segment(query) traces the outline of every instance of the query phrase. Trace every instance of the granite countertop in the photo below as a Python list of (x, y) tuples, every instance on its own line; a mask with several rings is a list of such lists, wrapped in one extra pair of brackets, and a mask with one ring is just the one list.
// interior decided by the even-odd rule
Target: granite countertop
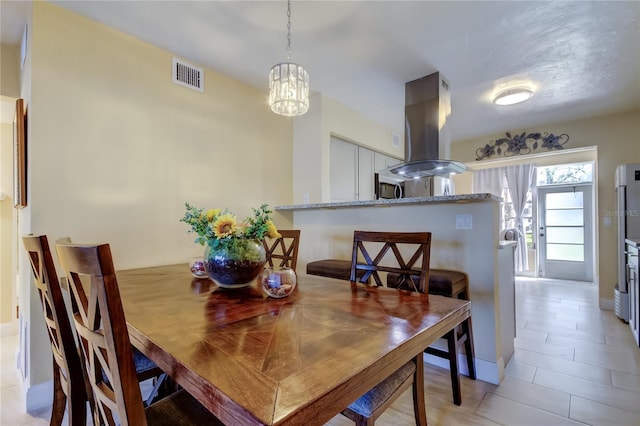
[(414, 198), (388, 199), (361, 201), (337, 202), (328, 203), (276, 206), (275, 209), (280, 211), (289, 210), (321, 209), (351, 208), (349, 207), (379, 207), (403, 205), (430, 204), (455, 203), (469, 203), (473, 202), (502, 201), (502, 198), (489, 193), (479, 193), (475, 194), (465, 194), (446, 196), (416, 197)]

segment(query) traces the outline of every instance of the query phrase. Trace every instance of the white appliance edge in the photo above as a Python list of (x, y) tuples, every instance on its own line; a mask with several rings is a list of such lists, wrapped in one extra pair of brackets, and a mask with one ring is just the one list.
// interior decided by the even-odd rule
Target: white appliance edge
[(615, 291), (615, 311), (617, 316), (625, 321), (629, 320), (629, 314), (628, 310), (629, 304), (626, 270), (626, 248), (625, 239), (630, 237), (635, 238), (640, 238), (640, 163), (620, 165), (616, 168), (615, 180), (616, 184), (616, 195), (617, 203), (615, 213), (617, 217), (617, 234), (618, 254), (617, 258), (618, 280)]

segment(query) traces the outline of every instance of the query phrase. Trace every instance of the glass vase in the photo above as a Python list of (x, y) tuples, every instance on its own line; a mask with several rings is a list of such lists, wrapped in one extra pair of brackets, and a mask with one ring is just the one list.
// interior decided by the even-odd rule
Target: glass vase
[(205, 265), (209, 278), (213, 280), (219, 287), (226, 288), (239, 288), (248, 287), (262, 272), (266, 259), (266, 255), (265, 250), (261, 242), (257, 240), (236, 238), (220, 243), (215, 247), (206, 244), (204, 256)]
[(282, 298), (287, 296), (292, 293), (296, 286), (297, 280), (295, 272), (290, 267), (283, 267), (279, 268), (265, 268), (261, 277), (261, 286), (264, 292), (269, 296), (275, 298)]

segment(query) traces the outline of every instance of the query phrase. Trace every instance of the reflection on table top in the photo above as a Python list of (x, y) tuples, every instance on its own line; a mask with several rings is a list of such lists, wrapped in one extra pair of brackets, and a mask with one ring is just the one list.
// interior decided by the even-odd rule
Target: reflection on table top
[(379, 382), (470, 315), (470, 302), (443, 297), (379, 288), (352, 287), (348, 282), (299, 274), (297, 287), (292, 295), (283, 299), (267, 299), (256, 286), (239, 290), (218, 289), (211, 281), (193, 279), (186, 264), (119, 271), (117, 275), (132, 343), (153, 360), (183, 387), (227, 424), (323, 424)]

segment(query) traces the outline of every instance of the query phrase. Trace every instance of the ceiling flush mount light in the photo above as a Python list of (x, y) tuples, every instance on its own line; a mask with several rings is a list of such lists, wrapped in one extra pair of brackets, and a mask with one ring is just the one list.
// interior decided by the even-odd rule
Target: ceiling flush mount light
[(288, 23), (287, 26), (287, 61), (273, 66), (269, 74), (269, 104), (272, 111), (277, 114), (285, 116), (297, 116), (305, 114), (308, 110), (309, 106), (309, 77), (308, 73), (303, 66), (290, 62), (291, 50), (291, 2), (289, 0), (287, 10)]
[(514, 88), (506, 90), (498, 94), (494, 99), (494, 103), (498, 105), (511, 105), (526, 101), (528, 99), (533, 95), (533, 91), (531, 89), (523, 87), (518, 88)]

